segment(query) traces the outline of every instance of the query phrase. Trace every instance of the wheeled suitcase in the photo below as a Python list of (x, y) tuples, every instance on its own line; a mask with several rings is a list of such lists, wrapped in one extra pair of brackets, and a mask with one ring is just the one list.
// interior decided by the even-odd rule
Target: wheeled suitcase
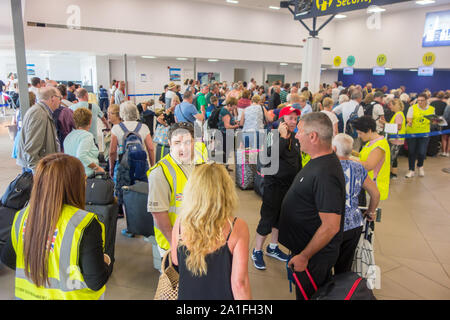
[(114, 183), (107, 173), (96, 173), (87, 179), (86, 186), (86, 204), (91, 205), (106, 205), (114, 203)]
[(244, 150), (236, 150), (236, 162), (235, 179), (236, 183), (240, 189), (245, 190), (253, 189), (254, 185), (254, 176), (256, 172), (256, 161), (258, 154), (259, 150), (246, 149)]
[(139, 181), (136, 184), (122, 187), (123, 191), (123, 198), (126, 214), (127, 232), (136, 235), (141, 235), (148, 237), (154, 235), (153, 221), (153, 217), (151, 213), (147, 212), (148, 190), (148, 183)]
[(31, 196), (31, 192), (33, 185), (33, 174), (30, 172), (25, 172), (18, 175), (9, 185), (6, 190), (1, 199), (1, 204), (6, 207), (19, 210), (23, 208), (29, 200)]
[(105, 205), (86, 205), (85, 210), (89, 212), (95, 213), (100, 221), (104, 224), (105, 228), (105, 253), (109, 255), (113, 260), (115, 251), (116, 232), (117, 226), (117, 217), (119, 208), (117, 202)]
[(256, 171), (254, 177), (254, 190), (259, 196), (263, 197), (264, 191), (264, 176), (262, 173), (262, 167), (260, 162), (258, 161), (256, 168)]

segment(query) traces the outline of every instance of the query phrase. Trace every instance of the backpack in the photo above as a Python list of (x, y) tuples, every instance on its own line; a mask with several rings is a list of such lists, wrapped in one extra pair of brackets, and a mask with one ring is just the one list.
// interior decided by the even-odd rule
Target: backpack
[(221, 107), (216, 107), (212, 112), (210, 116), (207, 121), (209, 129), (218, 129), (219, 117), (221, 109)]
[(378, 103), (375, 101), (374, 101), (369, 104), (365, 104), (367, 105), (363, 106), (364, 111), (364, 115), (373, 117), (373, 112), (374, 106)]
[(124, 168), (129, 171), (130, 178), (132, 186), (137, 180), (147, 182), (147, 172), (149, 168), (147, 160), (147, 154), (144, 148), (142, 139), (138, 133), (142, 126), (142, 123), (139, 122), (135, 130), (130, 132), (123, 123), (118, 124), (124, 132), (123, 143), (122, 143), (124, 152), (120, 160), (120, 165)]
[(30, 172), (25, 172), (18, 175), (9, 185), (7, 189), (1, 198), (1, 202), (2, 206), (17, 210), (19, 210), (25, 207), (30, 198), (33, 184), (33, 174)]
[(361, 105), (359, 103), (355, 108), (355, 110), (350, 114), (348, 119), (346, 123), (345, 129), (345, 133), (349, 135), (354, 139), (358, 137), (358, 135), (356, 131), (353, 126), (353, 121), (354, 121), (359, 118), (358, 113), (359, 109)]

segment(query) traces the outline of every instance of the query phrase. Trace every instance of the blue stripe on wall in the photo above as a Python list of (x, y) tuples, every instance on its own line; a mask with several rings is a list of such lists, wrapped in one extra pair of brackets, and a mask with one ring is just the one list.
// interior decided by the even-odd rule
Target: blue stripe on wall
[(450, 89), (450, 71), (434, 70), (434, 76), (430, 77), (418, 76), (416, 72), (404, 70), (386, 70), (385, 76), (375, 76), (372, 74), (372, 70), (362, 70), (355, 69), (353, 75), (343, 75), (342, 69), (339, 71), (339, 75), (338, 77), (339, 81), (343, 81), (345, 88), (352, 84), (359, 84), (363, 86), (368, 82), (372, 83), (374, 88), (380, 88), (385, 85), (388, 86), (389, 90), (398, 88), (402, 85), (406, 86), (406, 91), (419, 93), (428, 88), (431, 92)]

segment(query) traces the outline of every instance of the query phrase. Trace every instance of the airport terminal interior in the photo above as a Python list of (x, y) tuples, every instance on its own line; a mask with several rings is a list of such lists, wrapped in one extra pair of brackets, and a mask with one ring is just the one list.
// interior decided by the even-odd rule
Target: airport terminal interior
[[(167, 118), (162, 117), (178, 93), (180, 102), (173, 104), (176, 122), (189, 121), (210, 128), (217, 107), (200, 106), (199, 97), (215, 97), (222, 111), (218, 114), (218, 128), (228, 128), (222, 112), (226, 106), (230, 123), (257, 103), (270, 121), (260, 120), (263, 127), (273, 129), (272, 123), (283, 126), (283, 116), (299, 115), (298, 122), (304, 116), (326, 110), (325, 105), (330, 101), (328, 116), (338, 132), (346, 131), (353, 109), (346, 113), (344, 105), (354, 101), (376, 127), (375, 135), (390, 145), (382, 154), (392, 156), (393, 134), (406, 134), (407, 145), (401, 140), (397, 171), (387, 171), (388, 198), (380, 200), (381, 215), (375, 220), (372, 241), (376, 279), (371, 291), (377, 300), (450, 300), (450, 140), (450, 34), (450, 0), (395, 1), (297, 0), (285, 1), (269, 0), (98, 0), (5, 0), (0, 3), (0, 195), (4, 194), (13, 180), (28, 169), (25, 147), (32, 139), (25, 137), (31, 121), (21, 114), (34, 109), (29, 100), (33, 91), (37, 100), (52, 101), (61, 94), (62, 110), (84, 99), (83, 93), (87, 92), (93, 117), (96, 107), (102, 110), (92, 121), (96, 123), (96, 147), (102, 155), (109, 147), (105, 123), (112, 127), (109, 105), (117, 104), (122, 118), (122, 108), (133, 106), (139, 113), (139, 121), (149, 129), (157, 163), (168, 161), (161, 148), (159, 132)], [(113, 270), (105, 284), (106, 288), (101, 298), (108, 300), (154, 300), (161, 274), (156, 268), (160, 254), (156, 237), (127, 233), (133, 212), (127, 212), (116, 220)], [(260, 170), (256, 164), (241, 165), (233, 160), (236, 150), (232, 150), (227, 168), (238, 197), (237, 210), (232, 214), (247, 223), (249, 233), (248, 254), (248, 275), (251, 298), (257, 300), (296, 300), (295, 283), (290, 290), (285, 261), (264, 255), (265, 269), (257, 268), (253, 256), (261, 215), (262, 197), (255, 192), (257, 173), (251, 176), (251, 186), (244, 189), (244, 170)], [(28, 299), (17, 294), (16, 272), (0, 261), (0, 300)], [(422, 166), (411, 171), (407, 146), (424, 135), (429, 136)], [(179, 120), (184, 100), (198, 110), (192, 120)], [(353, 151), (363, 155), (361, 130), (357, 126)], [(420, 102), (436, 116), (414, 120), (421, 110)], [(365, 106), (381, 106), (381, 116), (367, 115)], [(69, 296), (66, 288), (62, 297), (89, 298), (87, 291)], [(48, 92), (62, 86), (71, 93), (65, 96), (59, 89), (50, 99)], [(3, 230), (6, 226), (0, 225), (0, 248), (6, 247)], [(324, 190), (330, 198), (338, 197), (338, 190)], [(86, 167), (92, 174), (103, 162), (97, 158), (95, 167)], [(381, 173), (390, 160), (371, 169)], [(424, 119), (428, 127), (423, 131), (407, 131), (416, 126), (423, 128)], [(38, 101), (45, 112), (55, 112), (48, 105)], [(145, 112), (152, 112), (151, 123), (144, 119)], [(290, 250), (280, 242), (279, 249), (287, 254)], [(34, 291), (31, 279), (23, 288)], [(403, 125), (397, 122), (397, 111), (403, 116)], [(60, 127), (58, 117), (55, 121), (55, 136)], [(232, 96), (237, 98), (234, 106), (228, 105)], [(72, 113), (76, 119), (82, 113), (74, 109)], [(263, 245), (263, 252), (270, 241), (270, 234)], [(391, 112), (398, 103), (403, 108)], [(381, 191), (381, 181), (373, 183)], [(301, 134), (294, 130), (295, 139)]]

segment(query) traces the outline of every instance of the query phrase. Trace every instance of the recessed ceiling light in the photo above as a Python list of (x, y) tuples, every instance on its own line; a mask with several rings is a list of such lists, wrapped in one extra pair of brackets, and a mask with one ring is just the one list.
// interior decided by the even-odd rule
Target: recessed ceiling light
[(419, 70), (417, 69), (409, 69), (409, 71), (415, 72)]
[(287, 66), (289, 64), (287, 63), (280, 63), (281, 66)]
[(235, 4), (239, 3), (239, 1), (233, 0), (226, 0), (227, 3), (231, 3)]
[(321, 68), (322, 72), (323, 71), (327, 70), (327, 68)]
[(48, 53), (41, 53), (40, 56), (43, 57), (50, 57), (55, 55), (56, 54)]
[(209, 62), (217, 62), (220, 60), (216, 59), (208, 59)]
[(385, 68), (385, 70), (392, 70), (392, 68)]
[(176, 58), (176, 60), (183, 61), (189, 60), (186, 58)]
[(386, 11), (386, 9), (376, 6), (372, 6), (368, 8), (367, 12), (370, 13), (377, 13)]
[(419, 0), (421, 1), (416, 1), (416, 4), (423, 5), (425, 5), (435, 3), (435, 1), (433, 0)]
[(338, 14), (334, 17), (337, 19), (342, 19), (347, 17), (347, 16), (342, 14)]
[(142, 56), (142, 58), (149, 59), (156, 59), (156, 57), (154, 56)]
[(280, 10), (280, 7), (273, 6), (269, 6), (270, 9), (276, 10)]

